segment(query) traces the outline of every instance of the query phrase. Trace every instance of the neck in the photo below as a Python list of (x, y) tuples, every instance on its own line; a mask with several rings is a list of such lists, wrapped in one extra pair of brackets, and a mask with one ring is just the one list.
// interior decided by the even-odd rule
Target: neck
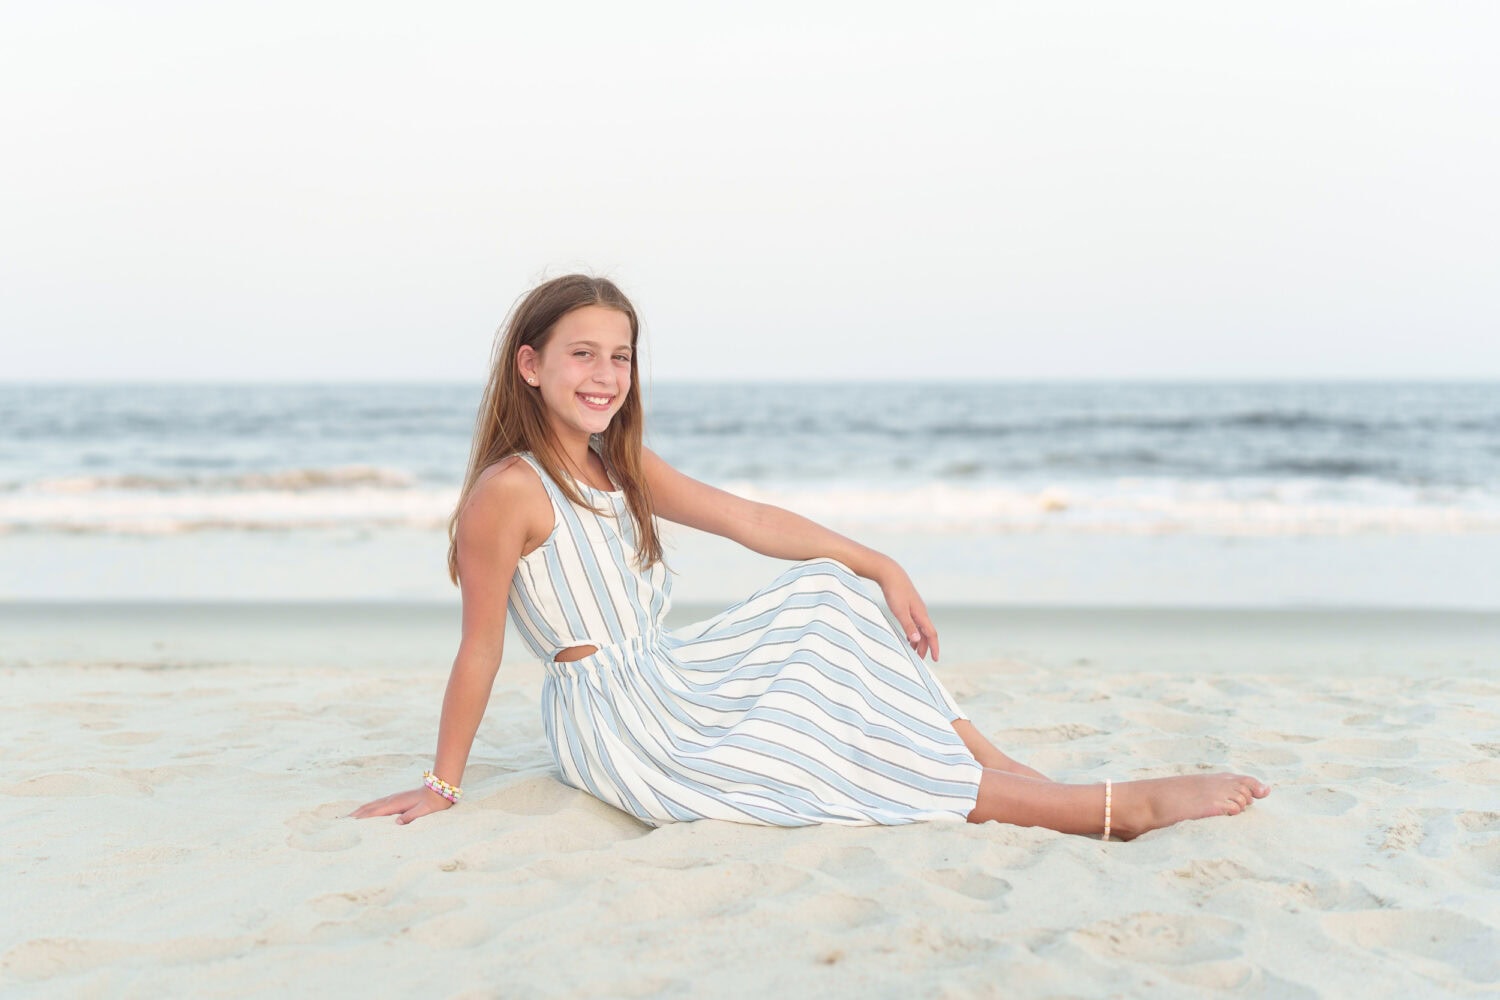
[(581, 478), (587, 481), (586, 471), (589, 467), (589, 445), (590, 435), (570, 427), (559, 427), (555, 424), (551, 427), (553, 441), (572, 475), (576, 478)]

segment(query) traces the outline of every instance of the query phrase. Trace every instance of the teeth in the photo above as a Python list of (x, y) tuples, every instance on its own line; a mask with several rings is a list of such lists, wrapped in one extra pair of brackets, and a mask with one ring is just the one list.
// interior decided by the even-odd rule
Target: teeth
[(585, 399), (585, 401), (595, 405), (607, 405), (609, 402), (609, 397), (591, 396), (579, 394)]

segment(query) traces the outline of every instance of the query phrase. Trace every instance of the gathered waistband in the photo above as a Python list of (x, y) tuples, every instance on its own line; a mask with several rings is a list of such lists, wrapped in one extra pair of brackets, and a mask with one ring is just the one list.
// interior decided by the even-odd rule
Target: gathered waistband
[[(580, 640), (567, 647), (558, 647), (542, 664), (548, 674), (558, 677), (566, 677), (581, 671), (590, 671), (602, 665), (618, 665), (635, 654), (642, 654), (659, 649), (668, 633), (663, 629), (653, 627), (644, 632), (613, 643), (603, 644), (590, 640)], [(597, 646), (596, 652), (575, 660), (560, 663), (553, 658), (563, 650), (586, 645)]]

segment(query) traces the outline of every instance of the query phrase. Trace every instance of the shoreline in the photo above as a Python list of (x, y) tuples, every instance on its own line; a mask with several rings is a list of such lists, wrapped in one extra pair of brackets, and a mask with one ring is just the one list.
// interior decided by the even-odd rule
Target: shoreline
[[(941, 637), (939, 668), (982, 662), (1022, 663), (1045, 668), (1087, 666), (1103, 674), (1144, 671), (1217, 675), (1307, 673), (1334, 676), (1500, 676), (1500, 611), (1367, 608), (1238, 608), (1093, 606), (973, 607), (934, 605), (929, 609)], [(301, 666), (446, 674), (460, 634), (459, 604), (418, 601), (0, 601), (0, 666), (49, 669), (91, 664), (187, 669), (210, 666)], [(724, 606), (694, 603), (674, 607), (667, 617), (668, 628), (679, 628), (715, 616)], [(502, 668), (535, 665), (536, 659), (509, 625)]]
[[(1238, 607), (1335, 606), (1500, 610), (1500, 534), (1321, 536), (1247, 538), (1202, 536), (944, 534), (864, 531), (833, 522), (829, 525), (898, 560), (930, 606), (1179, 606)], [(446, 574), (447, 537), (434, 530), (214, 532), (159, 536), (0, 534), (0, 601), (121, 599), (295, 601), (344, 600), (451, 601), (457, 595)], [(725, 539), (669, 525), (663, 535), (677, 603), (727, 605), (749, 595), (780, 572), (786, 563), (750, 552)]]

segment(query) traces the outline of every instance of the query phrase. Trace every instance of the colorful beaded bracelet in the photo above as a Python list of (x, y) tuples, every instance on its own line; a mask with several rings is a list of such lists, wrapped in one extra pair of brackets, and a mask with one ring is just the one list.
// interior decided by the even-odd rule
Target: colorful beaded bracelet
[(461, 788), (450, 784), (437, 777), (431, 770), (426, 770), (423, 775), (424, 785), (436, 792), (452, 803), (456, 804), (463, 794)]

